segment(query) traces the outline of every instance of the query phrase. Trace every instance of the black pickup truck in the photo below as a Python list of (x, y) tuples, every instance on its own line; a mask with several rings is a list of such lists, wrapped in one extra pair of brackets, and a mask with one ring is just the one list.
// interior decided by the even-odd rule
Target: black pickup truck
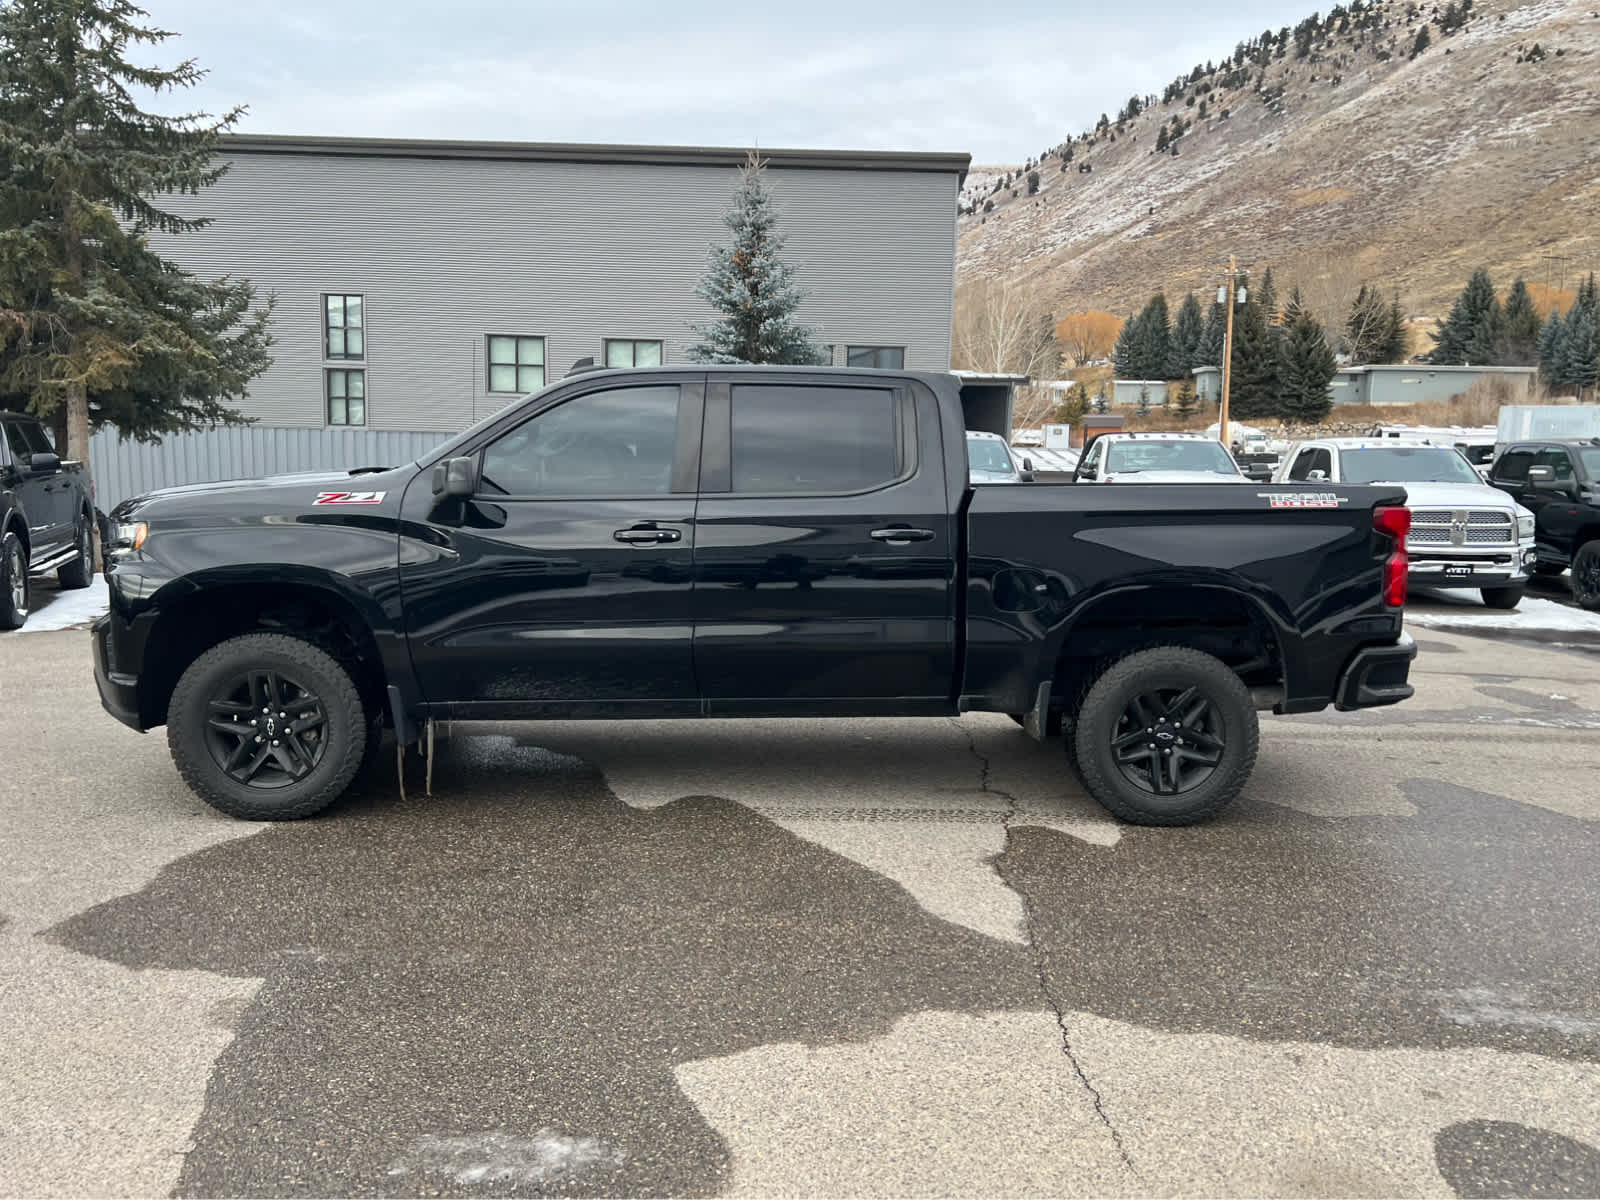
[(1403, 632), (1405, 496), (1399, 487), (968, 485), (962, 383), (953, 374), (768, 367), (672, 367), (589, 373), (564, 380), (484, 421), (421, 461), (381, 472), (189, 486), (126, 501), (112, 513), (111, 612), (94, 626), (95, 672), (105, 708), (136, 730), (167, 724), (169, 746), (188, 785), (217, 809), (252, 820), (307, 817), (342, 793), (387, 724), (409, 745), (436, 719), (949, 716), (971, 709), (1012, 714), (1035, 738), (1063, 732), (1068, 759), (1092, 794), (1121, 819), (1179, 825), (1207, 818), (1240, 792), (1256, 757), (1258, 708), (1292, 714), (1403, 701), (1414, 645)]
[(1510, 495), (1535, 514), (1536, 575), (1557, 575), (1570, 566), (1573, 598), (1585, 609), (1600, 612), (1600, 439), (1526, 442), (1509, 445), (1493, 462), (1487, 481)]
[(92, 490), (82, 464), (60, 460), (40, 421), (32, 416), (0, 411), (0, 629), (20, 629), (30, 610), (30, 579), (55, 569), (61, 588), (82, 588), (92, 583), (94, 510)]

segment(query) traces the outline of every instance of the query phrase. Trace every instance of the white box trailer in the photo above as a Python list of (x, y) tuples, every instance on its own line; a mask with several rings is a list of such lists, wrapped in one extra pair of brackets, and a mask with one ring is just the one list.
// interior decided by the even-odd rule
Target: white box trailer
[(1510, 443), (1544, 439), (1584, 439), (1600, 437), (1600, 404), (1585, 405), (1505, 405), (1500, 410), (1495, 442), (1496, 456)]

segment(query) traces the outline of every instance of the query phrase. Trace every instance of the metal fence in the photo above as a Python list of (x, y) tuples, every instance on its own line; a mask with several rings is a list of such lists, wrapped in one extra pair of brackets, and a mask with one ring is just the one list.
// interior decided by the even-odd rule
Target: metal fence
[(121, 500), (158, 488), (227, 479), (316, 470), (340, 470), (364, 466), (392, 466), (419, 458), (453, 435), (449, 433), (354, 429), (298, 428), (244, 426), (167, 436), (158, 446), (120, 440), (115, 430), (100, 430), (91, 437), (90, 452), (98, 508), (107, 513)]

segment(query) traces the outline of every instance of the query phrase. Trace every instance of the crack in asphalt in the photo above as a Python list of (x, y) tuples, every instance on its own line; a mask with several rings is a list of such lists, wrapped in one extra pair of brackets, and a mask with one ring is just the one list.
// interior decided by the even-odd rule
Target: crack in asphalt
[(1036, 932), (1034, 907), (1027, 892), (1008, 877), (1001, 863), (1009, 850), (1015, 820), (1020, 814), (1021, 806), (1014, 794), (990, 785), (991, 762), (979, 749), (972, 734), (956, 717), (950, 721), (965, 738), (969, 752), (980, 766), (980, 790), (985, 794), (1000, 797), (1008, 805), (1000, 823), (1005, 832), (1002, 852), (991, 860), (996, 874), (1004, 886), (1018, 896), (1023, 908), (1025, 938), (1041, 993), (1054, 1014), (1061, 1035), (1062, 1051), (1078, 1080), (1090, 1098), (1095, 1112), (1107, 1130), (1125, 1167), (1135, 1175), (1139, 1174), (1118, 1131), (1105, 1109), (1102, 1096), (1082, 1066), (1073, 1047), (1065, 1007), (1050, 989), (1046, 954)]

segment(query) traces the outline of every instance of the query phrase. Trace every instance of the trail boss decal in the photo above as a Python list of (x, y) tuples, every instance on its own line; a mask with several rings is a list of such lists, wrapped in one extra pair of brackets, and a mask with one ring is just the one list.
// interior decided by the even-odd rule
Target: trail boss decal
[(1335, 493), (1323, 492), (1319, 493), (1257, 493), (1257, 497), (1267, 499), (1271, 508), (1320, 508), (1337, 508), (1343, 503), (1345, 498)]
[(382, 503), (386, 495), (384, 491), (355, 492), (351, 491), (329, 491), (319, 493), (314, 501), (314, 505), (374, 505)]

